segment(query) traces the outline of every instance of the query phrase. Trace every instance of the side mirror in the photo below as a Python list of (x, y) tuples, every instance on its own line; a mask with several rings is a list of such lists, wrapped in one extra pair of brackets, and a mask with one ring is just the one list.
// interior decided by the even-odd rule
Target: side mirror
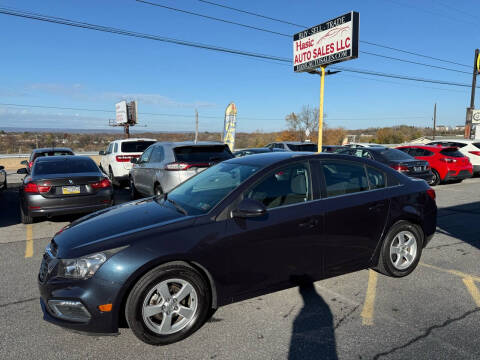
[(131, 158), (130, 162), (133, 164), (138, 164), (138, 159), (134, 157), (132, 158)]
[(102, 151), (99, 151), (99, 155), (105, 155), (105, 151), (104, 150), (100, 150)]
[(258, 201), (251, 199), (246, 198), (242, 200), (236, 209), (232, 211), (232, 217), (245, 218), (258, 217), (262, 216), (266, 213), (266, 209), (264, 205)]
[(4, 170), (4, 166), (1, 166), (0, 164), (0, 170)]
[(21, 168), (17, 170), (17, 174), (27, 174), (28, 172), (26, 168)]
[(23, 162), (22, 160), (20, 164), (23, 165), (27, 166), (28, 165), (28, 161), (27, 160), (23, 160)]

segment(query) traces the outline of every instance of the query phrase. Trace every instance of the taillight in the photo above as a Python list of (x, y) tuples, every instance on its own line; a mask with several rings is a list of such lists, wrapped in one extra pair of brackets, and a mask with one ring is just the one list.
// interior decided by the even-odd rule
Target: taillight
[(30, 170), (33, 164), (33, 161), (30, 161), (28, 164), (28, 168), (29, 166)]
[(111, 183), (109, 179), (105, 178), (99, 182), (94, 183), (90, 184), (91, 187), (95, 189), (106, 188), (111, 186)]
[(409, 170), (407, 166), (403, 165), (391, 165), (392, 168), (400, 172), (407, 172)]
[(427, 193), (433, 201), (434, 200), (436, 199), (436, 194), (434, 190), (430, 188), (427, 191)]
[(453, 163), (458, 162), (454, 159), (448, 158), (440, 158), (439, 161), (447, 163)]
[(165, 170), (174, 171), (183, 171), (188, 169), (192, 167), (207, 167), (210, 165), (207, 163), (189, 163), (173, 162), (175, 163), (170, 163), (165, 166)]
[(117, 155), (116, 157), (116, 161), (119, 162), (130, 162), (132, 157), (133, 156), (127, 155)]
[(25, 185), (24, 183), (23, 191), (26, 193), (39, 193), (39, 190), (37, 184), (33, 183), (26, 183)]
[(480, 156), (480, 151), (470, 151), (468, 152), (474, 155)]
[(52, 186), (40, 185), (40, 186), (34, 183), (28, 183), (26, 184), (25, 184), (23, 189), (25, 193), (46, 193), (50, 191), (51, 187)]

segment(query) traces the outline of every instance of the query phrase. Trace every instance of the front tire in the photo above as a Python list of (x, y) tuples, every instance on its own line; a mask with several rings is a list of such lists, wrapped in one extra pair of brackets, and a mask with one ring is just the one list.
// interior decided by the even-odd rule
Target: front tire
[(392, 226), (383, 242), (379, 258), (378, 264), (374, 269), (383, 274), (392, 277), (403, 277), (411, 273), (417, 266), (421, 256), (423, 245), (423, 232), (420, 227), (407, 221), (399, 221)]
[(150, 271), (141, 278), (135, 285), (128, 296), (125, 309), (125, 316), (128, 324), (137, 338), (146, 343), (153, 345), (165, 345), (179, 341), (187, 337), (197, 330), (205, 321), (209, 313), (211, 299), (207, 284), (201, 275), (194, 269), (187, 266), (175, 264), (164, 264)]

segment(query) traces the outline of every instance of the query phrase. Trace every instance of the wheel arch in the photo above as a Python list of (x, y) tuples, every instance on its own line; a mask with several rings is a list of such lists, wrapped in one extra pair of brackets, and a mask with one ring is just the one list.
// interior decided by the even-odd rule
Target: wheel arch
[(116, 314), (117, 318), (117, 327), (128, 327), (128, 325), (125, 316), (125, 310), (127, 299), (132, 289), (139, 280), (147, 273), (153, 269), (161, 265), (179, 265), (191, 268), (199, 273), (205, 281), (209, 288), (209, 292), (211, 297), (211, 309), (218, 309), (218, 301), (217, 290), (214, 279), (210, 272), (203, 266), (197, 262), (193, 261), (179, 260), (170, 260), (168, 261), (154, 261), (149, 263), (142, 267), (131, 276), (121, 290), (119, 295), (120, 299)]

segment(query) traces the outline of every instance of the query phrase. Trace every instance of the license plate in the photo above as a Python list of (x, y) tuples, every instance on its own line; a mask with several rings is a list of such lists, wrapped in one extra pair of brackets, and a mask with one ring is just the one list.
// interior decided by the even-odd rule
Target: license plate
[(70, 194), (79, 194), (80, 192), (80, 186), (63, 186), (62, 189), (62, 193), (67, 195)]
[(416, 167), (414, 167), (414, 171), (417, 172), (421, 172), (422, 171), (422, 167), (420, 166)]

